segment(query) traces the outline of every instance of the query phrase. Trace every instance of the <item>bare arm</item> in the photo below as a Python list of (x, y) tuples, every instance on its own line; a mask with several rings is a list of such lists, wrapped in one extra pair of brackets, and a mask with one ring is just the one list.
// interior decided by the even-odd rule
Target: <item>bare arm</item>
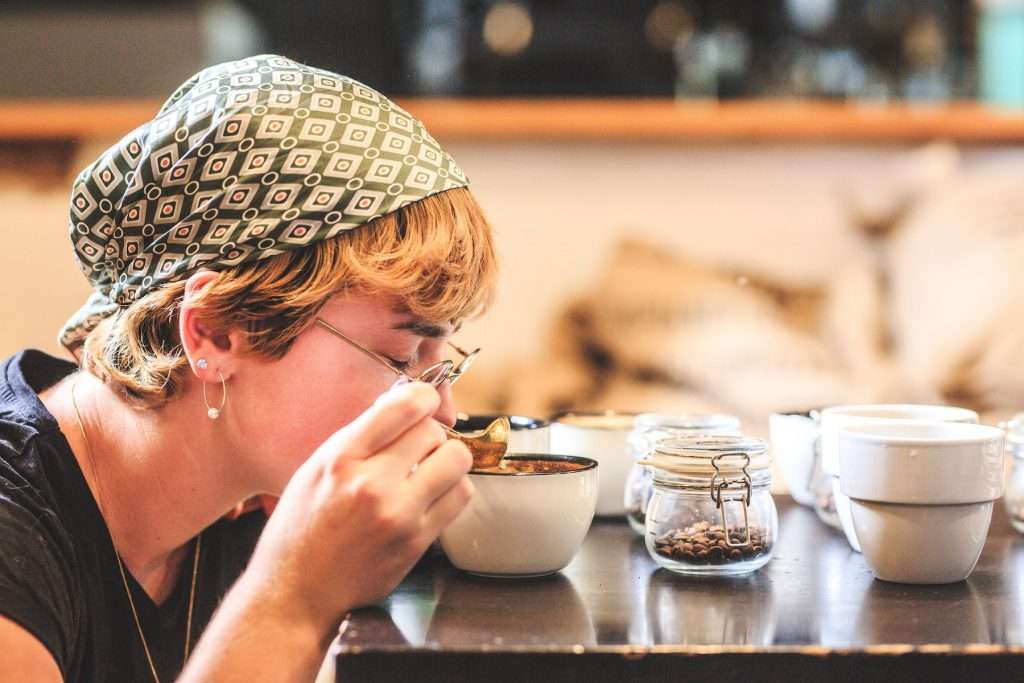
[(313, 681), (343, 616), (351, 609), (376, 602), (392, 591), (439, 533), (464, 507), (473, 491), (466, 475), (473, 461), (467, 449), (458, 441), (449, 441), (433, 417), (440, 400), (434, 388), (417, 383), (389, 391), (363, 415), (328, 439), (293, 476), (260, 538), (249, 566), (215, 613), (178, 683), (253, 681)]
[(289, 610), (280, 600), (285, 596), (268, 596), (243, 576), (227, 595), (180, 678), (179, 683), (196, 683), (200, 681), (239, 682), (311, 683), (315, 678), (337, 629), (335, 624), (319, 623)]
[(50, 652), (36, 637), (16, 623), (0, 615), (0, 652), (5, 653), (0, 660), (0, 681), (31, 681), (41, 683), (62, 683), (63, 679), (58, 666)]

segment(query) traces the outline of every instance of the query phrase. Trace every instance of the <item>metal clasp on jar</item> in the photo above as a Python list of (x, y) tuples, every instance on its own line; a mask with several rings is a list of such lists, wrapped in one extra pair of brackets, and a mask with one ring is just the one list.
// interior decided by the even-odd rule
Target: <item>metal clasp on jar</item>
[[(727, 546), (732, 547), (748, 547), (751, 542), (751, 537), (748, 513), (752, 492), (752, 482), (747, 468), (750, 463), (749, 454), (742, 452), (736, 453), (723, 453), (716, 455), (711, 459), (711, 463), (715, 470), (710, 483), (710, 495), (720, 512), (722, 525)], [(725, 502), (743, 502), (743, 523), (745, 538), (743, 543), (734, 543), (730, 534)], [(731, 457), (742, 459), (742, 479), (729, 479), (724, 476), (719, 466), (721, 459)], [(735, 490), (741, 491), (743, 495), (723, 498), (723, 490), (727, 493)]]

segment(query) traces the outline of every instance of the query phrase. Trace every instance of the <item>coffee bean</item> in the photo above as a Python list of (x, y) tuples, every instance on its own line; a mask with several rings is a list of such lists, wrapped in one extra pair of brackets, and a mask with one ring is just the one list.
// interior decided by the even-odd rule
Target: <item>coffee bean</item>
[(749, 560), (770, 550), (771, 543), (768, 535), (761, 529), (751, 529), (749, 535), (736, 529), (725, 530), (719, 525), (712, 525), (707, 522), (701, 522), (682, 529), (675, 529), (655, 538), (655, 552), (679, 562), (698, 565), (707, 564), (722, 564)]

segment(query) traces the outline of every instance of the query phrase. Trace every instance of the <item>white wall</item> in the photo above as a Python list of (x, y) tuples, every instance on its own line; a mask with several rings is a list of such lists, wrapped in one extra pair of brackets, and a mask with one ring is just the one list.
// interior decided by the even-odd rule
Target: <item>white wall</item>
[(5, 178), (0, 194), (0, 217), (5, 242), (0, 251), (0, 290), (4, 294), (0, 299), (0, 356), (4, 357), (24, 347), (36, 347), (56, 353), (61, 349), (55, 338), (65, 319), (87, 298), (89, 288), (74, 259), (67, 233), (67, 205), (71, 179), (65, 179), (61, 185), (50, 187), (31, 186)]

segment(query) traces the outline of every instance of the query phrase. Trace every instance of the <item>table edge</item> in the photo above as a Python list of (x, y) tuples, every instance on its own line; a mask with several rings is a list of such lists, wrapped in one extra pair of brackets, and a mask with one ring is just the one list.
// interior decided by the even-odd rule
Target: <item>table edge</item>
[(605, 654), (642, 657), (652, 655), (704, 656), (730, 654), (771, 654), (815, 657), (832, 656), (868, 656), (941, 655), (1024, 655), (1024, 645), (972, 644), (886, 644), (861, 647), (793, 646), (782, 645), (760, 646), (674, 645), (637, 646), (529, 645), (486, 645), (471, 647), (388, 645), (367, 646), (347, 644), (337, 641), (331, 651), (336, 656), (383, 653), (392, 654), (429, 654), (450, 655), (483, 654), (505, 655), (510, 654), (565, 654), (570, 655)]

